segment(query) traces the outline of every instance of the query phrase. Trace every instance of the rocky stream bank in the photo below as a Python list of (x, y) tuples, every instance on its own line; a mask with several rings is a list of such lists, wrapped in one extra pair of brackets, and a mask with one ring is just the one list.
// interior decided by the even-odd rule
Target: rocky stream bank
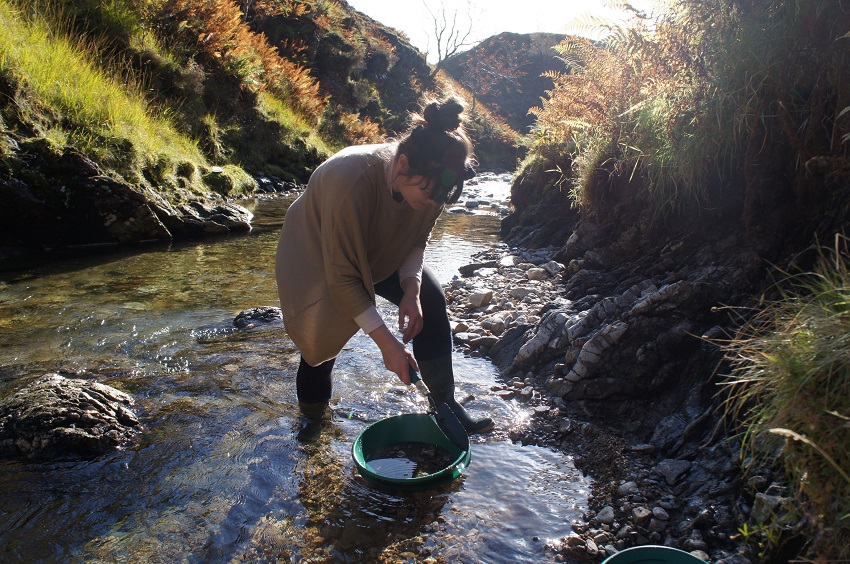
[[(712, 413), (707, 386), (694, 383), (684, 398), (652, 406), (652, 398), (666, 395), (659, 389), (678, 387), (672, 380), (684, 379), (669, 368), (669, 377), (643, 381), (622, 369), (609, 372), (601, 365), (622, 354), (615, 350), (628, 337), (645, 342), (633, 350), (653, 350), (653, 359), (671, 358), (674, 338), (656, 332), (655, 324), (637, 319), (642, 311), (683, 300), (682, 295), (648, 281), (634, 284), (614, 298), (569, 300), (569, 287), (561, 281), (568, 267), (551, 259), (554, 249), (528, 250), (502, 247), (483, 254), (446, 288), (453, 316), (455, 343), (470, 354), (490, 357), (502, 369), (502, 381), (493, 391), (504, 398), (517, 398), (533, 406), (534, 417), (527, 427), (510, 430), (512, 441), (551, 447), (575, 456), (577, 468), (593, 477), (594, 488), (585, 520), (573, 524), (573, 533), (551, 548), (555, 561), (580, 559), (597, 560), (634, 545), (664, 544), (687, 550), (707, 561), (741, 562), (734, 539), (737, 526), (751, 510), (737, 462), (737, 445), (713, 434), (717, 422)], [(696, 349), (711, 347), (681, 330), (680, 339), (694, 338)], [(603, 413), (616, 414), (613, 421)]]
[[(151, 243), (197, 239), (251, 231), (252, 213), (236, 202), (213, 191), (206, 194), (190, 194), (185, 189), (173, 202), (146, 186), (135, 186), (105, 173), (97, 163), (75, 150), (68, 149), (57, 155), (42, 143), (32, 142), (25, 147), (28, 160), (28, 173), (21, 178), (11, 175), (0, 179), (0, 271), (16, 269), (55, 255), (88, 253), (93, 251)], [(256, 186), (259, 194), (277, 193), (298, 190), (302, 186), (266, 175), (250, 179)], [(228, 194), (231, 180), (221, 167), (214, 167), (203, 175), (205, 183), (213, 189)]]
[[(509, 430), (512, 441), (556, 448), (575, 457), (576, 466), (594, 480), (587, 513), (573, 525), (571, 534), (548, 547), (555, 561), (598, 561), (629, 547), (652, 544), (675, 547), (713, 563), (784, 562), (799, 556), (807, 544), (806, 521), (792, 518), (793, 506), (784, 477), (764, 468), (744, 473), (740, 443), (722, 411), (723, 340), (734, 331), (732, 309), (752, 307), (777, 256), (787, 265), (805, 259), (805, 253), (783, 255), (791, 246), (768, 231), (738, 229), (703, 217), (703, 224), (665, 226), (661, 233), (645, 210), (625, 210), (619, 219), (580, 218), (575, 212), (558, 213), (545, 206), (503, 220), (505, 243), (477, 255), (445, 289), (453, 318), (455, 343), (470, 355), (489, 357), (500, 369), (500, 381), (493, 391), (504, 398), (518, 398), (533, 407), (534, 417), (526, 427)], [(779, 523), (782, 533), (771, 553), (742, 531), (754, 531), (766, 523)]]

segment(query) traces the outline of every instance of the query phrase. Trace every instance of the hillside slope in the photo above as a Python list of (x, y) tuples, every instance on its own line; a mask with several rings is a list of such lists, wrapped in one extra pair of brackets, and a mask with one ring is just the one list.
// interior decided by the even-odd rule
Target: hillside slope
[(169, 0), (165, 2), (1, 0), (0, 9), (0, 157), (0, 231), (5, 259), (63, 247), (87, 247), (195, 237), (250, 229), (250, 215), (222, 200), (259, 191), (282, 190), (304, 181), (325, 156), (347, 144), (377, 141), (400, 130), (423, 91), (435, 88), (426, 61), (400, 34), (354, 11), (344, 2), (253, 2), (247, 18), (233, 1)]
[(252, 30), (266, 37), (281, 54), (307, 68), (317, 80), (321, 94), (328, 99), (330, 111), (349, 113), (379, 124), (384, 132), (398, 132), (404, 129), (408, 108), (417, 101), (422, 92), (436, 87), (424, 55), (411, 45), (403, 34), (372, 19), (351, 7), (345, 0), (338, 0), (334, 3), (325, 3), (323, 8), (309, 11), (285, 10), (270, 2), (253, 2), (245, 18)]
[(511, 33), (502, 33), (486, 39), (472, 49), (455, 55), (444, 62), (443, 70), (475, 94), (478, 100), (504, 119), (513, 130), (526, 134), (535, 120), (528, 112), (530, 108), (539, 105), (541, 99), (553, 86), (552, 79), (541, 75), (550, 71), (562, 71), (564, 66), (553, 47), (565, 39), (566, 35), (546, 33), (523, 34)]

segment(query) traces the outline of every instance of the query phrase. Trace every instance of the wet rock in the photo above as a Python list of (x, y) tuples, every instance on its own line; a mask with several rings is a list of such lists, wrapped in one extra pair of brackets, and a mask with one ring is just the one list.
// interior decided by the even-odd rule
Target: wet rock
[(110, 386), (87, 380), (69, 378), (52, 373), (43, 376), (0, 402), (0, 453), (7, 455), (20, 455), (31, 458), (70, 455), (96, 455), (118, 448), (127, 443), (141, 428), (137, 417), (131, 409), (133, 402), (132, 397)]
[(454, 342), (465, 345), (469, 345), (472, 341), (480, 337), (477, 333), (469, 332), (459, 332), (453, 335)]
[(219, 201), (205, 202), (198, 200), (193, 200), (180, 206), (176, 209), (167, 204), (157, 209), (157, 214), (163, 222), (176, 236), (195, 237), (210, 235), (245, 232), (250, 231), (253, 214), (245, 208), (233, 203)]
[(265, 306), (248, 309), (241, 312), (235, 317), (233, 322), (235, 326), (241, 329), (250, 328), (265, 324), (282, 322), (282, 314), (279, 307)]
[(498, 342), (498, 337), (491, 335), (486, 335), (482, 336), (477, 336), (468, 340), (467, 343), (470, 348), (474, 350), (482, 347), (488, 350), (494, 345)]
[(655, 467), (655, 471), (662, 475), (664, 477), (668, 484), (673, 485), (680, 479), (682, 475), (689, 471), (692, 465), (690, 461), (671, 459), (665, 459)]
[(617, 494), (619, 497), (623, 497), (627, 495), (639, 493), (639, 489), (637, 483), (634, 481), (628, 481), (618, 486), (617, 490)]
[(67, 248), (96, 250), (103, 247), (197, 237), (213, 232), (243, 232), (250, 229), (251, 213), (244, 208), (212, 197), (200, 203), (205, 209), (192, 211), (176, 207), (152, 189), (141, 185), (132, 185), (118, 178), (105, 175), (98, 164), (72, 148), (66, 148), (60, 152), (44, 140), (35, 138), (20, 144), (16, 152), (27, 164), (28, 174), (20, 178), (0, 179), (0, 223), (18, 244), (32, 252)]
[(597, 513), (596, 518), (600, 523), (609, 524), (613, 523), (615, 519), (615, 513), (613, 507), (609, 506), (605, 506)]
[(495, 261), (486, 261), (484, 262), (472, 263), (459, 267), (458, 271), (464, 276), (470, 276), (474, 275), (476, 271), (486, 268), (494, 268), (498, 266), (498, 263)]
[(485, 305), (489, 304), (493, 297), (493, 291), (488, 289), (481, 289), (469, 295), (468, 300), (469, 305), (475, 308), (479, 308)]

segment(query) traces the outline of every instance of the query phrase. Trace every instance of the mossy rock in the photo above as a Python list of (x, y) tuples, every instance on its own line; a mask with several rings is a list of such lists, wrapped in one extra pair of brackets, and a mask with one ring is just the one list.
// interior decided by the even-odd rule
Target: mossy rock
[(214, 167), (203, 175), (203, 181), (210, 189), (223, 196), (228, 196), (232, 197), (252, 194), (257, 190), (258, 186), (257, 181), (241, 168), (234, 165), (226, 165), (222, 167)]

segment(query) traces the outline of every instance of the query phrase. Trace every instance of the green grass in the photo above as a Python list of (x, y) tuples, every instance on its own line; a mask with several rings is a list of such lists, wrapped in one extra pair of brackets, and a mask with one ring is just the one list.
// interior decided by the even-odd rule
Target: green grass
[(43, 20), (36, 18), (28, 19), (7, 2), (0, 1), (0, 56), (0, 70), (15, 79), (22, 90), (17, 107), (23, 121), (39, 124), (38, 134), (51, 140), (58, 147), (68, 143), (100, 160), (105, 166), (132, 177), (134, 170), (143, 170), (149, 167), (162, 168), (163, 160), (170, 166), (188, 162), (200, 167), (206, 166), (206, 160), (193, 140), (177, 131), (163, 114), (157, 115), (130, 76), (119, 72), (108, 74), (91, 62), (96, 45), (81, 45), (56, 32)]
[(844, 237), (837, 237), (834, 249), (822, 249), (820, 260), (813, 272), (792, 276), (784, 282), (781, 298), (768, 303), (725, 347), (733, 369), (725, 382), (727, 417), (741, 424), (744, 452), (753, 466), (777, 459), (789, 477), (799, 506), (819, 531), (816, 540), (816, 554), (831, 558), (849, 558), (848, 541), (850, 537), (850, 383), (850, 255)]
[(343, 147), (330, 145), (320, 137), (316, 128), (307, 123), (303, 116), (298, 114), (287, 104), (278, 98), (266, 92), (261, 92), (258, 98), (260, 111), (270, 120), (280, 123), (286, 131), (291, 131), (292, 135), (303, 138), (310, 146), (315, 147), (322, 155), (330, 155)]

